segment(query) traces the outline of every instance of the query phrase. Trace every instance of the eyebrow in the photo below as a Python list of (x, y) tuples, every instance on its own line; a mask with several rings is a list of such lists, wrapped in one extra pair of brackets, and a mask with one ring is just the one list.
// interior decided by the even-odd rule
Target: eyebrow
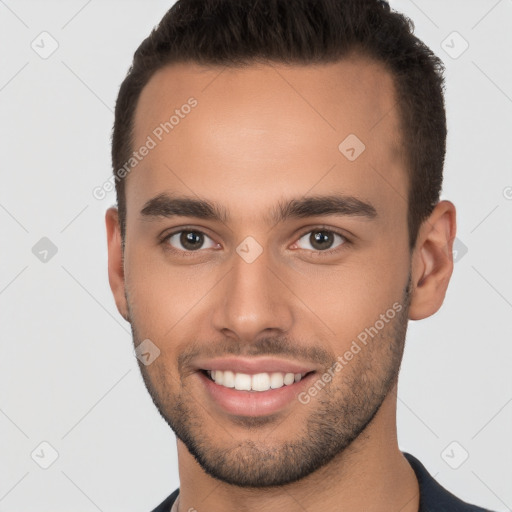
[[(327, 215), (338, 216), (360, 217), (371, 220), (378, 216), (377, 211), (371, 203), (363, 201), (353, 196), (341, 195), (332, 195), (312, 196), (279, 201), (277, 205), (271, 209), (269, 214), (264, 217), (269, 223), (276, 224), (292, 218), (296, 219)], [(226, 209), (221, 205), (202, 199), (186, 196), (176, 196), (163, 193), (148, 200), (144, 205), (140, 213), (143, 218), (149, 220), (158, 217), (170, 218), (175, 217), (193, 217), (208, 220), (220, 221), (225, 224), (229, 222), (230, 217)]]

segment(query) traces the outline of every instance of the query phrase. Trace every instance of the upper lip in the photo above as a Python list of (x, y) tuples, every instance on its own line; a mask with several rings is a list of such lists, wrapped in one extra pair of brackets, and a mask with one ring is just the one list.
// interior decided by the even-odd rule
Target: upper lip
[(244, 358), (238, 357), (225, 357), (194, 362), (197, 370), (220, 370), (224, 371), (228, 370), (241, 373), (252, 374), (271, 372), (296, 373), (306, 373), (315, 371), (315, 368), (298, 362), (273, 358), (263, 357)]

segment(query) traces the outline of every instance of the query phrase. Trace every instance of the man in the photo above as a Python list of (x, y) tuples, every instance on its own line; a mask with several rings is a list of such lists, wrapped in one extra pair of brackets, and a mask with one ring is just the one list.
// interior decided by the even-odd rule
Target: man
[(130, 324), (143, 378), (156, 407), (177, 436), (180, 485), (155, 511), (402, 511), (480, 511), (484, 509), (464, 503), (439, 485), (416, 458), (399, 450), (396, 429), (397, 382), (408, 322), (429, 317), (441, 307), (453, 268), (452, 245), (456, 230), (455, 207), (450, 201), (439, 201), (446, 142), (442, 63), (413, 33), (408, 20), (377, 0), (179, 0), (135, 53), (133, 64), (121, 87), (116, 107), (112, 150), (118, 205), (106, 212), (109, 258), (109, 281), (120, 313)]

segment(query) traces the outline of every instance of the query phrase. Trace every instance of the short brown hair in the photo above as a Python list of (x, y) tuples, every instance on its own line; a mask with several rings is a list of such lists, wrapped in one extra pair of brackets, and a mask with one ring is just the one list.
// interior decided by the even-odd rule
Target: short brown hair
[[(177, 62), (191, 62), (208, 65), (243, 66), (255, 62), (276, 62), (301, 65), (335, 62), (355, 51), (383, 63), (393, 76), (397, 95), (404, 157), (409, 177), (408, 198), (408, 224), (410, 249), (414, 248), (419, 227), (436, 206), (441, 191), (447, 134), (444, 101), (444, 67), (441, 60), (413, 34), (414, 24), (409, 18), (392, 10), (384, 0), (178, 0), (136, 50), (132, 64), (120, 88), (115, 109), (115, 118), (112, 135), (112, 161), (114, 174), (128, 161), (133, 150), (134, 113), (141, 91), (155, 72), (166, 65)], [(126, 226), (125, 179), (116, 179), (117, 202), (122, 237), (124, 242)]]

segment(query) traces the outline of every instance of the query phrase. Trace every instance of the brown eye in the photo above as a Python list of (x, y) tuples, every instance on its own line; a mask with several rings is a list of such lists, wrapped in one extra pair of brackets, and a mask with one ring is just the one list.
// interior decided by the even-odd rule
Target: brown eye
[[(339, 234), (327, 229), (316, 229), (307, 233), (300, 238), (297, 243), (300, 248), (309, 250), (320, 251), (326, 251), (337, 247), (347, 242), (346, 238)], [(302, 240), (305, 245), (309, 244), (310, 247), (301, 247), (300, 244)], [(340, 241), (337, 245), (333, 245), (338, 241)]]
[[(200, 249), (215, 247), (215, 242), (202, 232), (193, 230), (181, 230), (183, 231), (176, 232), (166, 237), (167, 243), (177, 250), (188, 251), (196, 251)], [(206, 240), (208, 246), (204, 246)]]

